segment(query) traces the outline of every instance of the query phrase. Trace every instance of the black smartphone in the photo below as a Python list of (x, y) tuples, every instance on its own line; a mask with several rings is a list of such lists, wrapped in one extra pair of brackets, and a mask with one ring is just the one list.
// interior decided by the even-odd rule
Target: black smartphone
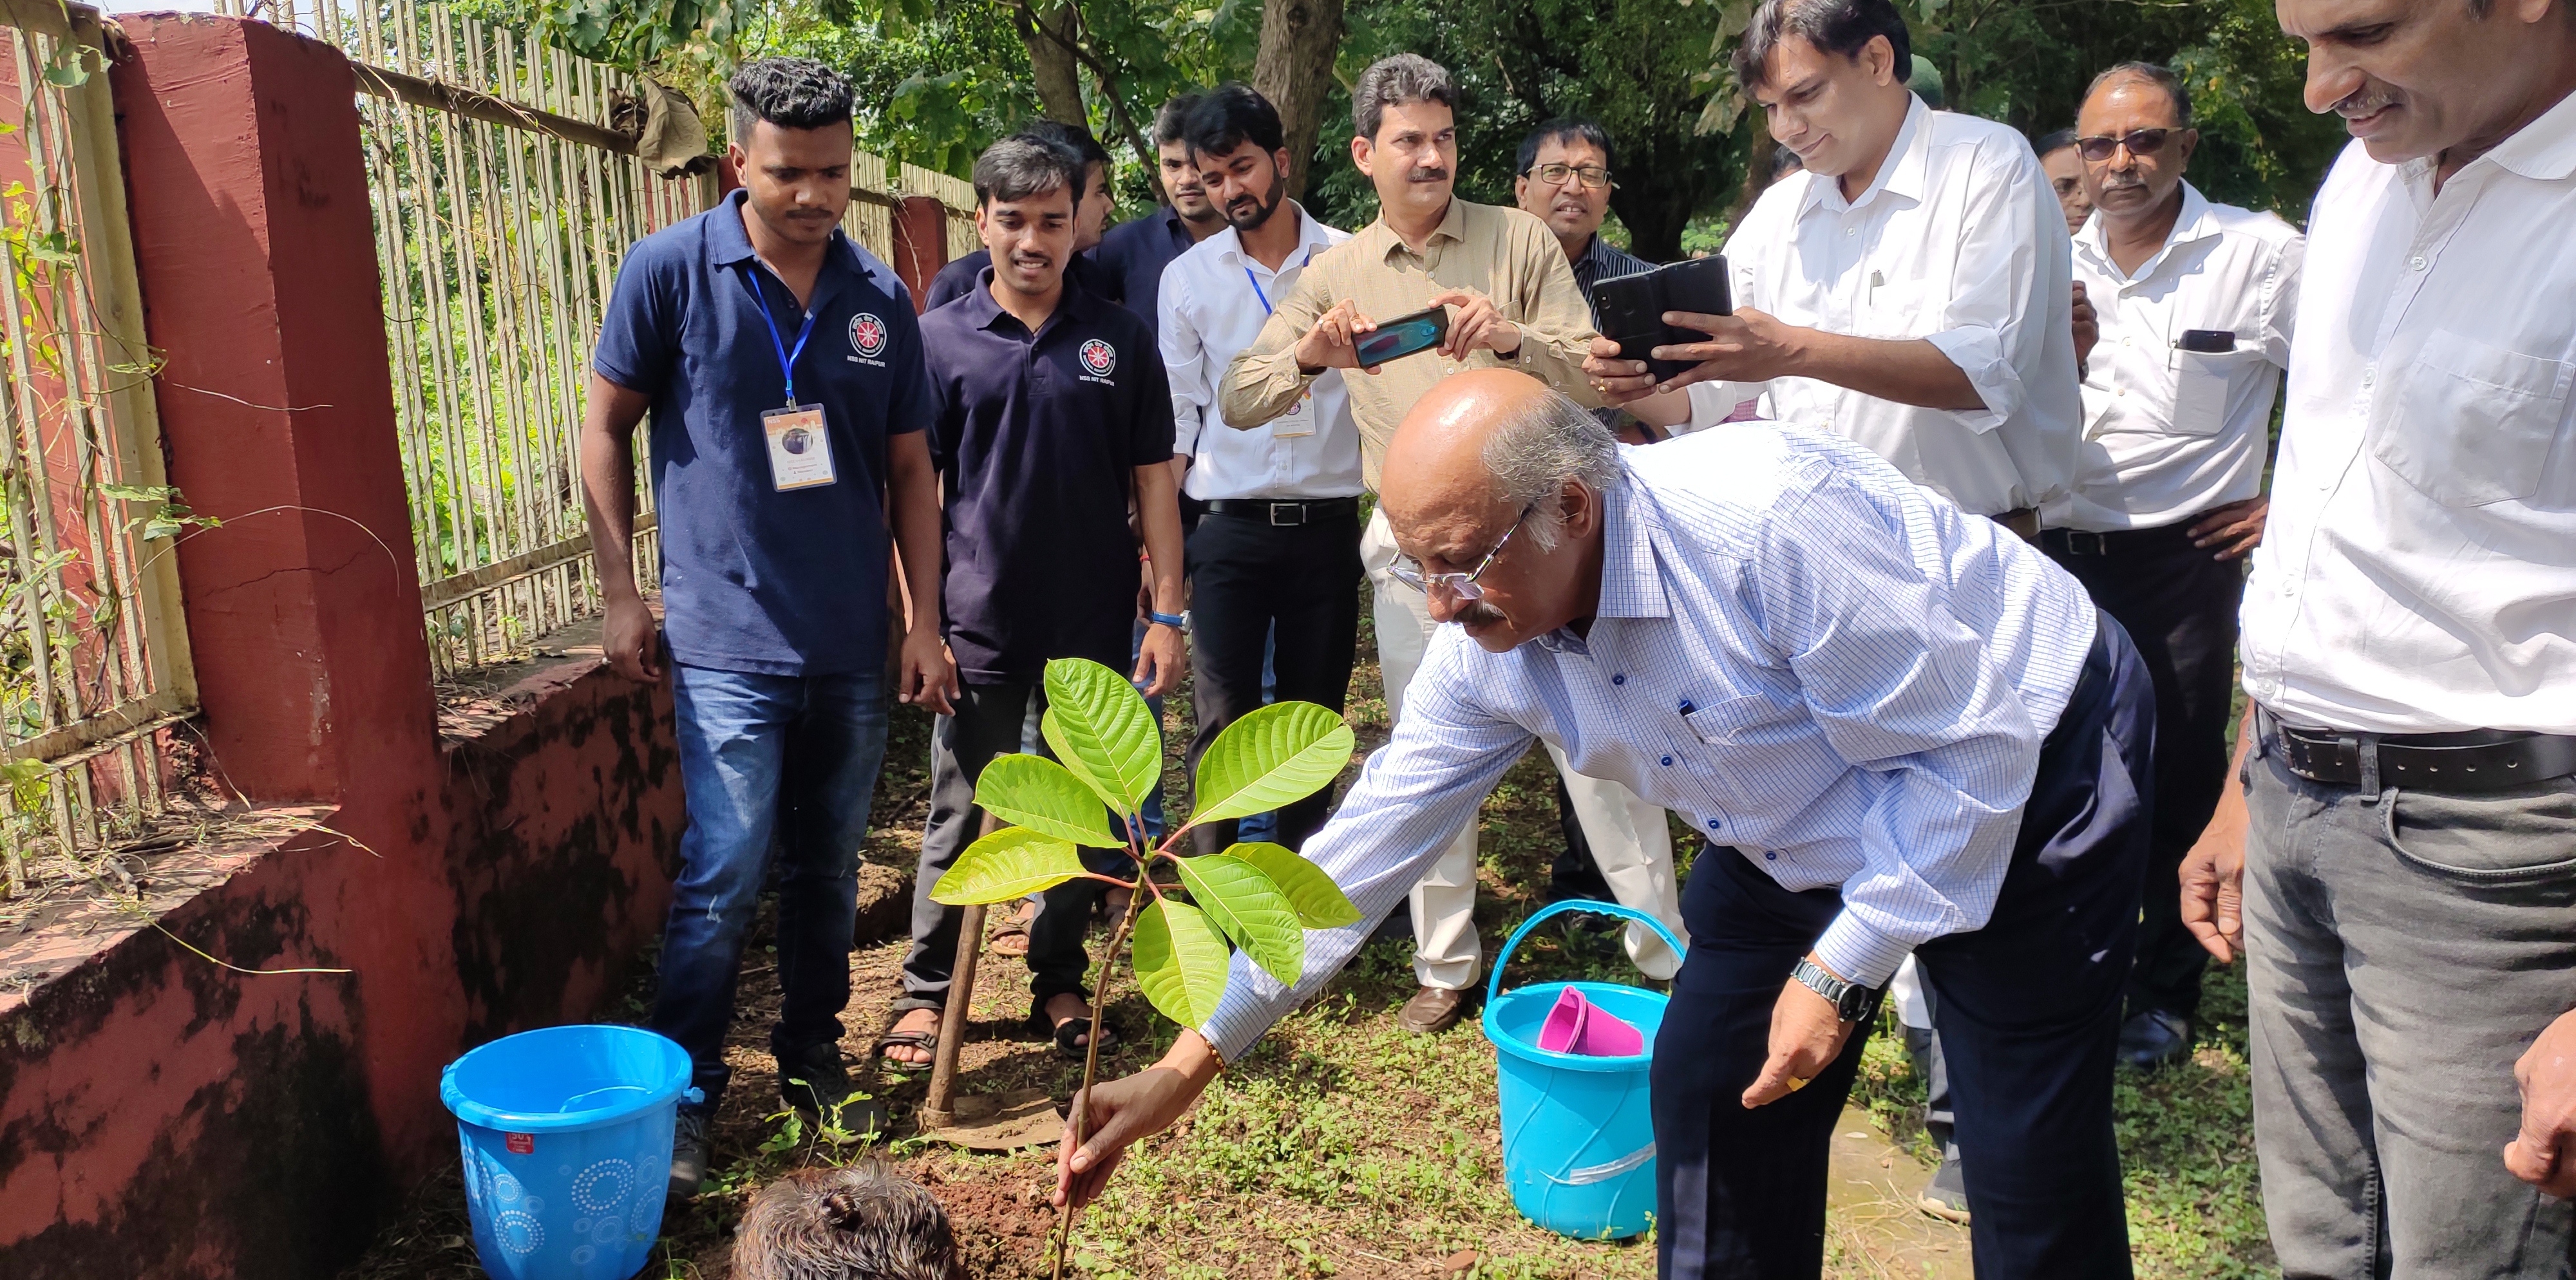
[(2173, 344), (2180, 350), (2201, 353), (2224, 353), (2234, 351), (2236, 344), (2236, 335), (2231, 331), (2199, 330), (2186, 330)]
[(1358, 364), (1364, 368), (1371, 368), (1399, 358), (1436, 347), (1446, 338), (1450, 326), (1446, 306), (1436, 306), (1380, 323), (1375, 331), (1357, 336), (1355, 347)]
[(1660, 317), (1669, 310), (1712, 315), (1732, 314), (1731, 291), (1725, 259), (1721, 254), (1674, 263), (1646, 272), (1597, 281), (1590, 292), (1598, 331), (1620, 344), (1621, 358), (1645, 361), (1657, 379), (1673, 378), (1692, 367), (1690, 362), (1652, 359), (1648, 353), (1655, 347), (1705, 341), (1706, 334), (1665, 324)]

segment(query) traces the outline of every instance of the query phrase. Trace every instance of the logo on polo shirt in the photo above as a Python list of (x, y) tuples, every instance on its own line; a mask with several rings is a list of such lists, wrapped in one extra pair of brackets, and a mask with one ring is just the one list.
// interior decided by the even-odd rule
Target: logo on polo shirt
[(1095, 338), (1083, 343), (1078, 350), (1078, 356), (1084, 368), (1091, 374), (1105, 379), (1114, 370), (1116, 362), (1116, 352), (1110, 344), (1103, 340)]
[(855, 354), (854, 358), (870, 364), (883, 364), (876, 357), (881, 356), (887, 345), (890, 336), (885, 322), (877, 315), (870, 313), (858, 313), (851, 319), (848, 330), (849, 342)]

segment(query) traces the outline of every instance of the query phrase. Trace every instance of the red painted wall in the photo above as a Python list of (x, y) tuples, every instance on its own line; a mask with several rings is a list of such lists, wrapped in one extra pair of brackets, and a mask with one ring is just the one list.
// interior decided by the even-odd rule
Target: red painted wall
[(438, 1069), (467, 1047), (511, 1030), (586, 1017), (661, 923), (681, 811), (668, 696), (584, 664), (532, 683), (517, 715), (462, 742), (440, 742), (403, 495), (351, 72), (338, 51), (258, 23), (202, 16), (127, 16), (130, 51), (113, 69), (148, 330), (169, 359), (157, 391), (172, 479), (195, 508), (226, 518), (222, 530), (186, 542), (178, 557), (213, 769), (254, 803), (317, 802), (329, 815), (163, 918), (168, 930), (235, 964), (253, 968), (342, 967), (348, 975), (241, 976), (189, 955), (156, 932), (137, 932), (0, 1015), (0, 1275), (11, 1277), (329, 1277), (353, 1258), (405, 1188), (453, 1154), (453, 1127), (435, 1097)]

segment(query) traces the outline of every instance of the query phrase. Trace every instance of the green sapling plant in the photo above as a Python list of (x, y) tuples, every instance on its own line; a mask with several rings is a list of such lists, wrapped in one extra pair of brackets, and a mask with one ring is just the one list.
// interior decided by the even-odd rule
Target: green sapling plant
[[(1092, 1007), (1100, 1011), (1121, 949), (1130, 941), (1139, 988), (1157, 1011), (1188, 1028), (1212, 1018), (1228, 982), (1231, 943), (1273, 978), (1292, 986), (1303, 974), (1305, 931), (1354, 924), (1360, 914), (1327, 875), (1280, 844), (1239, 842), (1220, 852), (1187, 857), (1176, 851), (1195, 826), (1262, 813), (1310, 795), (1336, 778), (1354, 749), (1354, 734), (1337, 713), (1313, 703), (1286, 702), (1265, 706), (1229, 724), (1208, 746), (1197, 765), (1194, 811), (1155, 847), (1146, 847), (1140, 808), (1162, 772), (1162, 736), (1144, 699), (1118, 671), (1084, 659), (1058, 659), (1046, 667), (1042, 735), (1056, 759), (1018, 753), (994, 758), (977, 780), (976, 804), (1007, 826), (970, 844), (932, 889), (933, 900), (956, 907), (1010, 901), (1082, 877), (1133, 891), (1103, 959)], [(1135, 863), (1134, 882), (1093, 871), (1082, 862), (1081, 848), (1126, 849)], [(1094, 1032), (1066, 1141), (1080, 1144), (1101, 1035)], [(1055, 1241), (1054, 1274), (1061, 1278), (1072, 1211), (1068, 1202)]]

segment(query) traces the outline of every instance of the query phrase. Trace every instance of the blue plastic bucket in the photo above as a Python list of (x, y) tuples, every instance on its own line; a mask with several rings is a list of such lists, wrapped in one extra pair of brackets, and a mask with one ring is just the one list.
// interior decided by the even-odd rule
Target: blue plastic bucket
[[(1498, 1075), (1504, 1170), (1516, 1209), (1536, 1225), (1575, 1238), (1616, 1239), (1639, 1235), (1651, 1226), (1656, 1200), (1649, 1076), (1653, 1044), (1667, 1004), (1665, 995), (1610, 983), (1543, 983), (1498, 994), (1503, 967), (1532, 929), (1553, 915), (1580, 911), (1619, 916), (1652, 926), (1680, 955), (1685, 945), (1660, 922), (1645, 913), (1612, 903), (1560, 902), (1533, 914), (1507, 940), (1490, 977), (1481, 1026), (1500, 1054)], [(1598, 1057), (1552, 1052), (1537, 1047), (1541, 1027), (1569, 985), (1600, 1008), (1641, 1030), (1647, 1052), (1625, 1057)]]
[(440, 1098), (458, 1119), (469, 1214), (480, 1262), (498, 1280), (628, 1280), (645, 1266), (659, 1233), (679, 1102), (695, 1097), (688, 1054), (672, 1040), (636, 1027), (577, 1024), (529, 1031), (485, 1043), (447, 1066), (441, 1076)]

